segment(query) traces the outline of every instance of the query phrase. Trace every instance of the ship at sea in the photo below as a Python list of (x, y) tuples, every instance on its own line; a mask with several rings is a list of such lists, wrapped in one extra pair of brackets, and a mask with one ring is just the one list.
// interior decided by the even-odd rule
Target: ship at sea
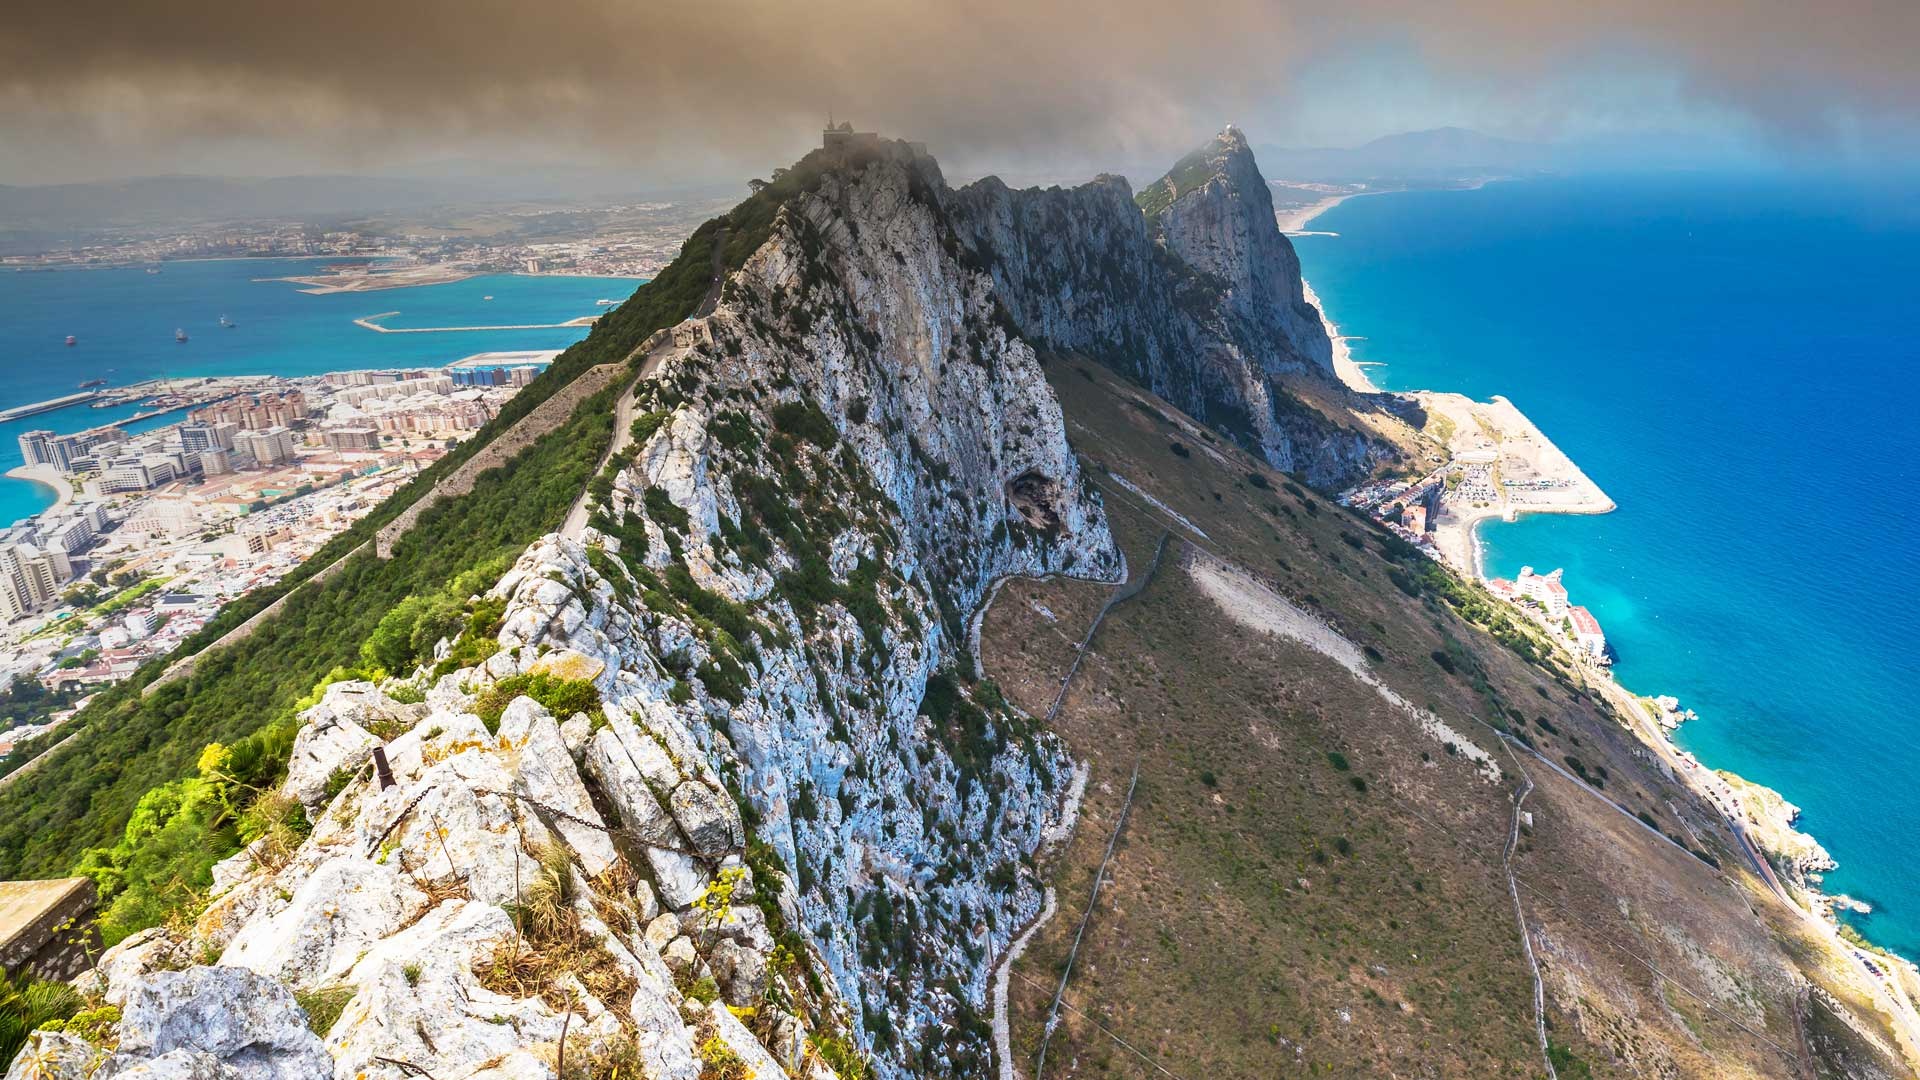
[(66, 346), (71, 347), (77, 345), (77, 337), (71, 334), (66, 336), (65, 341)]
[(224, 313), (219, 319), (219, 325), (224, 328), (231, 329), (235, 328), (237, 324), (231, 321)]
[(86, 390), (101, 387), (107, 385), (108, 380), (104, 378), (94, 378), (79, 383), (77, 388), (81, 390)]
[(186, 343), (189, 339), (183, 328), (177, 328), (174, 336), (177, 343)]

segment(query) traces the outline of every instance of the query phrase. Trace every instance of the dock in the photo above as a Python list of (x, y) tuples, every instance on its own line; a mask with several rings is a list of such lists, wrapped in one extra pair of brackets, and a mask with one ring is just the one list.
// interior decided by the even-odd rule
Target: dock
[(0, 423), (9, 422), (31, 416), (63, 409), (92, 400), (98, 396), (99, 391), (85, 391), (39, 402), (0, 410)]

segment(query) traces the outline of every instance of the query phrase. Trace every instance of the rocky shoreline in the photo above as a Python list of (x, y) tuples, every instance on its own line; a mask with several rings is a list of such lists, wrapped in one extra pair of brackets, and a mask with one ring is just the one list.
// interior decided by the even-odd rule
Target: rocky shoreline
[[(1843, 894), (1829, 894), (1822, 889), (1824, 875), (1839, 865), (1813, 835), (1796, 828), (1802, 810), (1779, 792), (1724, 770), (1712, 770), (1670, 739), (1671, 733), (1694, 713), (1665, 705), (1671, 698), (1647, 698), (1625, 688), (1605, 665), (1581, 661), (1580, 667), (1615, 705), (1625, 725), (1681, 779), (1719, 810), (1736, 837), (1749, 844), (1768, 865), (1762, 869), (1783, 900), (1847, 949), (1869, 974), (1884, 987), (1912, 1021), (1920, 1019), (1901, 979), (1920, 981), (1920, 964), (1870, 942), (1859, 931), (1841, 921), (1838, 912), (1871, 913), (1870, 904)], [(1487, 579), (1477, 534), (1479, 523), (1502, 514), (1492, 509), (1446, 524), (1447, 537), (1437, 523), (1434, 547), (1441, 559), (1483, 585)], [(1305, 291), (1319, 311), (1329, 339), (1335, 343), (1337, 372), (1350, 389), (1360, 393), (1383, 393), (1355, 363), (1318, 297), (1307, 284)], [(1517, 512), (1606, 513), (1615, 505), (1540, 433), (1541, 443), (1557, 455), (1599, 499), (1565, 507), (1521, 507)], [(1345, 200), (1332, 197), (1285, 221), (1288, 232), (1301, 232), (1319, 214)], [(1660, 717), (1649, 717), (1643, 702), (1660, 701)], [(1495, 397), (1535, 432), (1539, 431), (1503, 398)], [(1423, 392), (1421, 398), (1435, 400), (1461, 396)]]

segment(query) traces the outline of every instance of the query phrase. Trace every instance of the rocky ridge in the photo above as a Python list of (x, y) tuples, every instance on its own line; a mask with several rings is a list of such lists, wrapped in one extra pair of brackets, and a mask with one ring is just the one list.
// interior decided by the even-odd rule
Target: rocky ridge
[(1287, 388), (1287, 379), (1302, 380), (1360, 410), (1372, 407), (1344, 390), (1332, 372), (1331, 346), (1318, 312), (1305, 298), (1299, 260), (1275, 221), (1270, 192), (1241, 133), (1231, 127), (1135, 198), (1124, 178), (1106, 175), (1073, 189), (1012, 189), (993, 177), (951, 193), (948, 212), (971, 259), (992, 274), (998, 294), (1023, 335), (1050, 349), (1083, 353), (1138, 381), (1192, 415), (1237, 438), (1280, 470), (1301, 472), (1315, 485), (1335, 488), (1354, 482), (1391, 451), (1356, 428), (1309, 404)]
[[(619, 1073), (677, 1080), (706, 1076), (983, 1075), (991, 1052), (984, 1011), (991, 961), (1041, 906), (1031, 858), (1058, 817), (1073, 769), (1060, 744), (960, 661), (966, 620), (998, 577), (1065, 573), (1115, 581), (1123, 572), (1099, 503), (1084, 485), (1035, 353), (1008, 328), (990, 278), (961, 264), (936, 199), (944, 186), (931, 159), (893, 144), (861, 162), (828, 162), (790, 192), (710, 317), (678, 327), (676, 354), (638, 388), (634, 442), (596, 482), (584, 537), (543, 537), (472, 608), (468, 631), (439, 645), (434, 666), (384, 681), (334, 682), (307, 711), (279, 797), (313, 824), (298, 845), (261, 841), (217, 867), (211, 903), (192, 926), (137, 934), (108, 952), (89, 991), (121, 1017), (90, 1040), (43, 1032), (8, 1076), (307, 1077), (350, 1077), (525, 1078)], [(251, 995), (255, 1008), (211, 1011), (190, 1003)], [(190, 1054), (145, 1030), (178, 1030), (191, 1019)]]

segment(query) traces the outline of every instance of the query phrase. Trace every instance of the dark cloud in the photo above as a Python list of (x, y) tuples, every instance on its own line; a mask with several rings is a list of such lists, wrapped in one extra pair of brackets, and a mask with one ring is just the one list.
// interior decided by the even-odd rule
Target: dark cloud
[(317, 0), (283, 5), (244, 0), (54, 0), (0, 30), (0, 135), (18, 151), (45, 137), (131, 148), (184, 139), (301, 145), (320, 158), (360, 164), (392, 157), (400, 143), (522, 140), (539, 147), (571, 146), (681, 176), (786, 158), (831, 109), (867, 125), (926, 139), (959, 161), (992, 157), (1135, 160), (1162, 155), (1229, 119), (1257, 129), (1314, 89), (1299, 74), (1326, 57), (1389, 39), (1410, 47), (1435, 77), (1518, 94), (1573, 65), (1612, 55), (1666, 68), (1691, 97), (1802, 136), (1843, 124), (1911, 128), (1920, 109), (1920, 4), (1909, 0), (1604, 0), (1550, 5), (1526, 0), (1346, 0), (1308, 4), (1285, 0), (1108, 0), (1095, 4), (1018, 0), (709, 0), (675, 5), (624, 0)]

